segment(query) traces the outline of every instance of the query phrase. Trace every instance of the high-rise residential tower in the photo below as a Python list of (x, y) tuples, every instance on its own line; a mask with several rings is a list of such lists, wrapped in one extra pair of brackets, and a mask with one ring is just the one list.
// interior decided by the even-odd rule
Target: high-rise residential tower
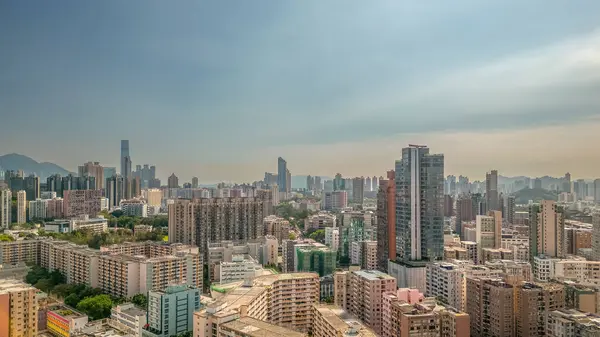
[(199, 184), (198, 178), (197, 177), (193, 177), (192, 180), (191, 184), (192, 188), (198, 188)]
[(501, 210), (500, 208), (498, 188), (498, 174), (497, 170), (493, 170), (486, 174), (486, 200), (487, 210)]
[(121, 175), (126, 179), (130, 178), (131, 177), (132, 167), (129, 149), (129, 140), (121, 140), (121, 161), (120, 159), (121, 167)]
[(503, 217), (509, 224), (513, 224), (514, 223), (515, 213), (516, 211), (515, 206), (515, 196), (510, 195), (505, 197), (504, 208), (503, 213)]
[(90, 177), (94, 177), (96, 185), (93, 189), (104, 189), (104, 168), (97, 162), (88, 162), (78, 167), (78, 173), (79, 177), (89, 176)]
[(115, 175), (106, 179), (106, 192), (105, 196), (109, 201), (109, 207), (118, 207), (121, 200), (126, 199), (126, 184), (127, 182), (122, 175)]
[(11, 190), (7, 188), (3, 189), (0, 188), (0, 228), (8, 229), (8, 228), (12, 222), (12, 210), (11, 206), (12, 202), (12, 194)]
[(26, 215), (27, 205), (27, 201), (26, 192), (23, 190), (17, 192), (17, 209), (16, 222), (20, 224), (28, 222), (27, 221)]
[(444, 199), (444, 156), (440, 154), (431, 154), (428, 147), (420, 145), (410, 145), (402, 150), (402, 159), (396, 161), (395, 179), (396, 187), (396, 255), (395, 262), (390, 262), (389, 272), (396, 276), (400, 287), (415, 287), (425, 292), (425, 263), (431, 261), (438, 260), (443, 257)]
[(556, 202), (549, 200), (544, 200), (539, 204), (531, 205), (529, 211), (530, 227), (529, 242), (530, 256), (531, 262), (533, 265), (533, 258), (539, 255), (544, 255), (547, 257), (556, 257), (560, 258), (565, 256), (564, 237), (564, 211), (562, 207), (556, 204)]
[(353, 178), (353, 193), (352, 200), (353, 198), (353, 203), (356, 204), (362, 205), (364, 200), (365, 182), (365, 181), (364, 177), (355, 177), (357, 178)]
[(178, 188), (179, 186), (178, 182), (178, 178), (173, 172), (172, 174), (168, 179), (168, 188)]
[(396, 188), (395, 181), (395, 172), (392, 170), (387, 172), (387, 180), (379, 179), (379, 188), (377, 196), (377, 239), (378, 245), (377, 249), (378, 261), (378, 269), (387, 272), (389, 259), (395, 259), (396, 253), (396, 211), (395, 192)]
[(290, 183), (287, 178), (288, 176), (287, 163), (282, 157), (278, 157), (278, 166), (277, 183), (279, 188), (279, 192), (287, 192), (288, 190), (288, 184)]

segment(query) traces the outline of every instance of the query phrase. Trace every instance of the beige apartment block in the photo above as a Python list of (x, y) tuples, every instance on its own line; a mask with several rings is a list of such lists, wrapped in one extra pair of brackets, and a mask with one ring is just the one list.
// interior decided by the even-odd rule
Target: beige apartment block
[(397, 288), (396, 279), (390, 275), (377, 271), (358, 270), (350, 273), (350, 289), (349, 312), (354, 315), (377, 333), (380, 334), (381, 330), (382, 315), (381, 311), (383, 298), (383, 294), (387, 292), (395, 292)]
[(247, 280), (222, 294), (214, 293), (216, 301), (194, 314), (194, 337), (221, 336), (221, 325), (243, 317), (249, 317), (292, 330), (305, 333), (309, 331), (313, 321), (313, 305), (318, 303), (320, 287), (318, 275), (313, 273), (295, 273), (271, 275), (258, 277), (253, 280)]
[(334, 304), (339, 307), (345, 310), (349, 310), (350, 304), (351, 295), (350, 293), (351, 289), (350, 284), (350, 280), (351, 272), (347, 271), (334, 272)]
[(471, 327), (471, 335), (476, 336), (505, 337), (510, 337), (515, 336), (514, 331), (514, 291), (513, 286), (502, 281), (502, 279), (478, 278), (473, 278), (469, 277), (467, 280), (467, 313), (470, 317)]
[(502, 213), (499, 211), (492, 211), (488, 212), (488, 215), (476, 215), (476, 241), (480, 251), (485, 248), (501, 248)]
[(39, 240), (16, 240), (18, 241), (4, 242), (0, 242), (0, 264), (7, 264), (14, 265), (22, 262), (39, 264), (40, 248), (40, 244)]
[(366, 337), (373, 337), (377, 336), (374, 331), (365, 326), (361, 323), (353, 316), (348, 312), (337, 306), (333, 305), (319, 304), (320, 305), (315, 305), (313, 310), (314, 322), (312, 326), (312, 337), (343, 337), (347, 336)]
[(426, 298), (416, 303), (409, 303), (400, 299), (395, 295), (386, 295), (388, 301), (382, 310), (385, 317), (382, 334), (383, 337), (402, 337), (419, 336), (434, 337), (441, 336), (445, 337), (458, 336), (470, 336), (469, 317), (466, 313), (457, 311), (437, 304), (435, 298)]
[(276, 237), (279, 244), (282, 244), (284, 240), (289, 240), (289, 232), (291, 228), (289, 221), (275, 215), (271, 215), (264, 218), (263, 222), (264, 230), (264, 235), (271, 235)]
[(520, 284), (516, 288), (515, 323), (517, 336), (528, 337), (532, 337), (543, 336), (545, 332), (545, 322), (544, 318), (546, 314), (552, 311), (564, 308), (565, 304), (565, 289), (563, 285), (552, 283), (537, 284), (528, 282)]
[(534, 205), (530, 206), (530, 230), (529, 241), (531, 258), (541, 255), (548, 257), (556, 257), (561, 258), (566, 255), (564, 232), (565, 221), (562, 206), (557, 205), (555, 201), (544, 200), (538, 205)]
[(20, 224), (22, 223), (26, 223), (27, 222), (26, 213), (27, 208), (26, 191), (21, 190), (17, 192), (17, 211), (16, 222)]
[(38, 301), (36, 297), (37, 289), (20, 281), (9, 279), (0, 279), (0, 336), (7, 337), (33, 337), (37, 336), (38, 328)]
[(162, 202), (162, 191), (159, 189), (148, 189), (146, 193), (147, 204), (150, 206), (155, 206), (160, 207)]

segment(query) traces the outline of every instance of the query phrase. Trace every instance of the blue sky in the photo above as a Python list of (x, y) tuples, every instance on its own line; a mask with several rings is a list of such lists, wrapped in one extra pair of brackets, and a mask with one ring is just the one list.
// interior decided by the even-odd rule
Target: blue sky
[(414, 142), (429, 144), (433, 152), (446, 153), (446, 172), (480, 177), (494, 167), (509, 175), (559, 175), (568, 170), (576, 176), (592, 177), (600, 161), (591, 154), (600, 140), (595, 129), (600, 110), (600, 30), (598, 1), (470, 1), (223, 1), (0, 1), (0, 153), (20, 152), (38, 160), (51, 161), (73, 170), (83, 161), (98, 160), (108, 166), (118, 166), (120, 139), (130, 139), (133, 164), (154, 163), (163, 179), (173, 171), (185, 181), (196, 175), (204, 182), (260, 179), (265, 171), (275, 171), (277, 156), (285, 157), (293, 174), (385, 175), (406, 144)]

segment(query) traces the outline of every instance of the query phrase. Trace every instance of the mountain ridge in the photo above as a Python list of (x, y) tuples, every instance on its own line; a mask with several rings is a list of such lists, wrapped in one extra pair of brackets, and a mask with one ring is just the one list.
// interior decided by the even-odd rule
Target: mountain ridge
[(3, 170), (24, 170), (25, 175), (34, 174), (38, 176), (41, 180), (45, 180), (48, 177), (54, 174), (68, 175), (70, 172), (57, 164), (49, 162), (39, 162), (28, 156), (16, 153), (11, 153), (0, 156), (0, 168)]

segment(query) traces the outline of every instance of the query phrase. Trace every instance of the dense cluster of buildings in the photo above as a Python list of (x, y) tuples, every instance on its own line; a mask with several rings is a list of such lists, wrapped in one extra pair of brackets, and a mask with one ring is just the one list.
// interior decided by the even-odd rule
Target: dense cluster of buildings
[[(126, 216), (145, 217), (168, 211), (168, 243), (132, 242), (93, 249), (60, 240), (34, 239), (0, 242), (0, 265), (15, 266), (31, 263), (63, 273), (68, 283), (89, 285), (115, 297), (130, 298), (138, 294), (147, 294), (147, 308), (139, 308), (127, 303), (113, 308), (110, 319), (91, 323), (85, 315), (63, 305), (44, 306), (44, 319), (40, 320), (39, 291), (18, 281), (0, 281), (0, 310), (7, 301), (28, 301), (23, 307), (6, 306), (8, 329), (0, 325), (7, 336), (35, 336), (38, 329), (62, 336), (112, 336), (107, 331), (122, 331), (118, 336), (168, 337), (191, 333), (194, 337), (347, 336), (516, 336), (600, 336), (600, 215), (596, 214), (595, 185), (565, 177), (550, 183), (544, 178), (502, 184), (497, 170), (488, 171), (483, 182), (471, 182), (465, 177), (444, 176), (444, 156), (420, 145), (408, 145), (386, 177), (344, 178), (339, 172), (331, 181), (309, 176), (300, 194), (311, 198), (297, 200), (291, 186), (291, 174), (284, 158), (278, 158), (277, 173), (266, 173), (263, 181), (235, 186), (220, 184), (215, 188), (200, 187), (197, 177), (180, 187), (179, 178), (172, 173), (165, 188), (160, 186), (154, 166), (140, 165), (132, 172), (128, 141), (123, 141), (120, 173), (109, 173), (96, 161), (79, 166), (79, 176), (50, 176), (44, 188), (32, 177), (10, 173), (10, 186), (0, 190), (0, 224), (6, 227), (16, 220), (54, 218), (43, 225), (47, 232), (65, 233), (83, 229), (97, 233), (107, 232), (107, 220), (96, 216), (103, 209), (120, 210)], [(509, 194), (528, 187), (561, 191), (562, 199), (523, 202)], [(302, 220), (275, 215), (274, 207), (284, 201), (293, 209), (307, 212)], [(135, 231), (152, 231), (142, 224)]]

